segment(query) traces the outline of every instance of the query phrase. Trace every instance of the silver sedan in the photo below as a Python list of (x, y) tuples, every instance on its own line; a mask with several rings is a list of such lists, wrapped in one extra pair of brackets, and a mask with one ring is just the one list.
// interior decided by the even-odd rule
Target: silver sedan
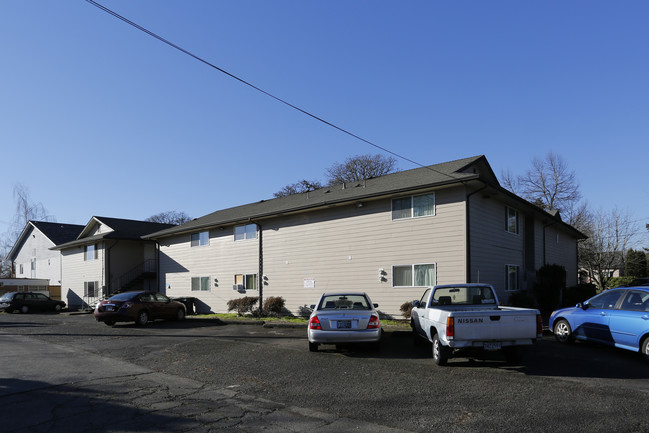
[(365, 292), (337, 292), (335, 293), (323, 293), (317, 305), (311, 305), (313, 311), (309, 320), (308, 331), (309, 351), (317, 351), (320, 344), (365, 343), (371, 343), (374, 349), (379, 349), (382, 330), (380, 325), (379, 314), (376, 310), (379, 304), (373, 304)]

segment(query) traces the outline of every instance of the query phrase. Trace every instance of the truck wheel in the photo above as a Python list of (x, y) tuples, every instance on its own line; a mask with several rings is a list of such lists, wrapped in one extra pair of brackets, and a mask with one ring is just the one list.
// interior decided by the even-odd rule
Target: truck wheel
[(553, 333), (555, 334), (555, 338), (561, 343), (572, 343), (573, 339), (572, 331), (570, 325), (567, 320), (561, 319), (555, 323)]
[(438, 333), (433, 336), (432, 349), (433, 359), (436, 365), (441, 366), (446, 365), (449, 357), (449, 348), (442, 345)]

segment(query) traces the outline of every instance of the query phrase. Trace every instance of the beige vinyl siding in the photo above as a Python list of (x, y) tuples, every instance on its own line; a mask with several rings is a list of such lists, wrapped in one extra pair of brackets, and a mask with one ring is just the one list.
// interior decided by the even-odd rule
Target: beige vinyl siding
[[(562, 264), (566, 269), (566, 284), (568, 287), (576, 285), (578, 281), (577, 268), (578, 270), (577, 259), (577, 243), (574, 238), (567, 236), (564, 232), (557, 230), (555, 226), (546, 226), (545, 231), (545, 259), (547, 264)], [(543, 252), (541, 250), (540, 257), (543, 261)], [(543, 235), (541, 229), (541, 237)]]
[(96, 260), (84, 260), (84, 247), (80, 246), (72, 247), (61, 251), (62, 260), (61, 291), (61, 298), (72, 308), (78, 308), (82, 306), (82, 302), (84, 295), (84, 282), (91, 281), (97, 281), (100, 289), (105, 285), (104, 264), (104, 247), (97, 243), (98, 247), (95, 251), (98, 256)]
[(525, 283), (524, 270), (524, 250), (525, 218), (519, 208), (519, 227), (518, 234), (509, 233), (505, 228), (506, 204), (493, 197), (484, 197), (478, 193), (470, 197), (471, 257), (471, 282), (480, 282), (494, 285), (502, 301), (506, 301), (509, 295), (505, 290), (505, 265), (519, 265), (519, 281), (520, 287), (524, 287)]
[[(169, 297), (198, 297), (205, 306), (199, 305), (199, 309), (208, 309), (215, 312), (227, 312), (227, 300), (243, 296), (232, 289), (235, 274), (257, 274), (259, 265), (258, 254), (259, 245), (257, 239), (238, 241), (234, 241), (234, 227), (210, 230), (209, 245), (191, 247), (191, 237), (189, 233), (161, 240), (160, 251), (161, 288)], [(210, 291), (191, 291), (191, 277), (210, 277)], [(258, 296), (258, 292), (250, 290), (246, 295), (251, 296)]]
[[(400, 304), (422, 296), (423, 287), (392, 287), (392, 266), (435, 263), (438, 283), (463, 281), (465, 273), (465, 241), (463, 188), (436, 190), (436, 216), (392, 220), (391, 199), (364, 202), (361, 208), (354, 204), (290, 216), (279, 217), (263, 221), (263, 241), (264, 273), (267, 277), (263, 297), (281, 296), (287, 301), (286, 306), (293, 314), (301, 314), (301, 307), (315, 303), (324, 290), (366, 290), (382, 312), (398, 316)], [(233, 242), (233, 229), (211, 230), (209, 247), (189, 248), (189, 234), (161, 241), (161, 267), (167, 294), (171, 296), (197, 296), (214, 311), (225, 312), (227, 300), (242, 296), (231, 289), (234, 273), (258, 273), (258, 240)], [(191, 276), (208, 276), (218, 280), (218, 287), (212, 287), (211, 293), (190, 291)], [(305, 288), (305, 279), (314, 279), (315, 288)], [(385, 269), (385, 281), (380, 280), (379, 269)], [(245, 295), (257, 296), (257, 291), (249, 291)]]

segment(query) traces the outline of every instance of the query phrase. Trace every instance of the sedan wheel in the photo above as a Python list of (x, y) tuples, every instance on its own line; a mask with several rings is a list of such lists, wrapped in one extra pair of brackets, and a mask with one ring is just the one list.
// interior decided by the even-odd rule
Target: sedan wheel
[(177, 312), (176, 319), (179, 320), (183, 320), (185, 317), (185, 310), (181, 308), (179, 308)]
[(62, 306), (60, 304), (56, 304), (54, 308), (55, 312), (57, 312), (57, 313), (61, 311), (62, 310)]
[(315, 343), (309, 342), (309, 350), (312, 352), (317, 352), (318, 350), (318, 343)]
[(573, 341), (573, 337), (571, 327), (567, 320), (562, 319), (557, 321), (554, 327), (554, 331), (555, 337), (560, 343), (569, 343)]
[(143, 310), (139, 312), (137, 317), (136, 324), (141, 326), (146, 325), (146, 324), (149, 320), (149, 317), (147, 311)]
[(642, 354), (645, 359), (649, 360), (649, 337), (648, 337), (643, 340), (643, 341), (640, 348), (641, 349), (640, 352)]
[(29, 307), (27, 305), (23, 305), (20, 310), (21, 310), (21, 313), (28, 313), (29, 311)]
[(106, 321), (104, 322), (107, 326), (111, 326), (111, 327), (115, 325), (116, 322), (114, 321)]

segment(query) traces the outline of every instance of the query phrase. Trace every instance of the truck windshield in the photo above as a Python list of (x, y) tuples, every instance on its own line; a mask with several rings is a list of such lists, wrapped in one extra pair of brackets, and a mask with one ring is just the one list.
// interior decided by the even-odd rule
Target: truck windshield
[(433, 302), (442, 305), (472, 305), (495, 304), (495, 298), (491, 287), (487, 286), (466, 286), (452, 287), (440, 287), (435, 290)]

